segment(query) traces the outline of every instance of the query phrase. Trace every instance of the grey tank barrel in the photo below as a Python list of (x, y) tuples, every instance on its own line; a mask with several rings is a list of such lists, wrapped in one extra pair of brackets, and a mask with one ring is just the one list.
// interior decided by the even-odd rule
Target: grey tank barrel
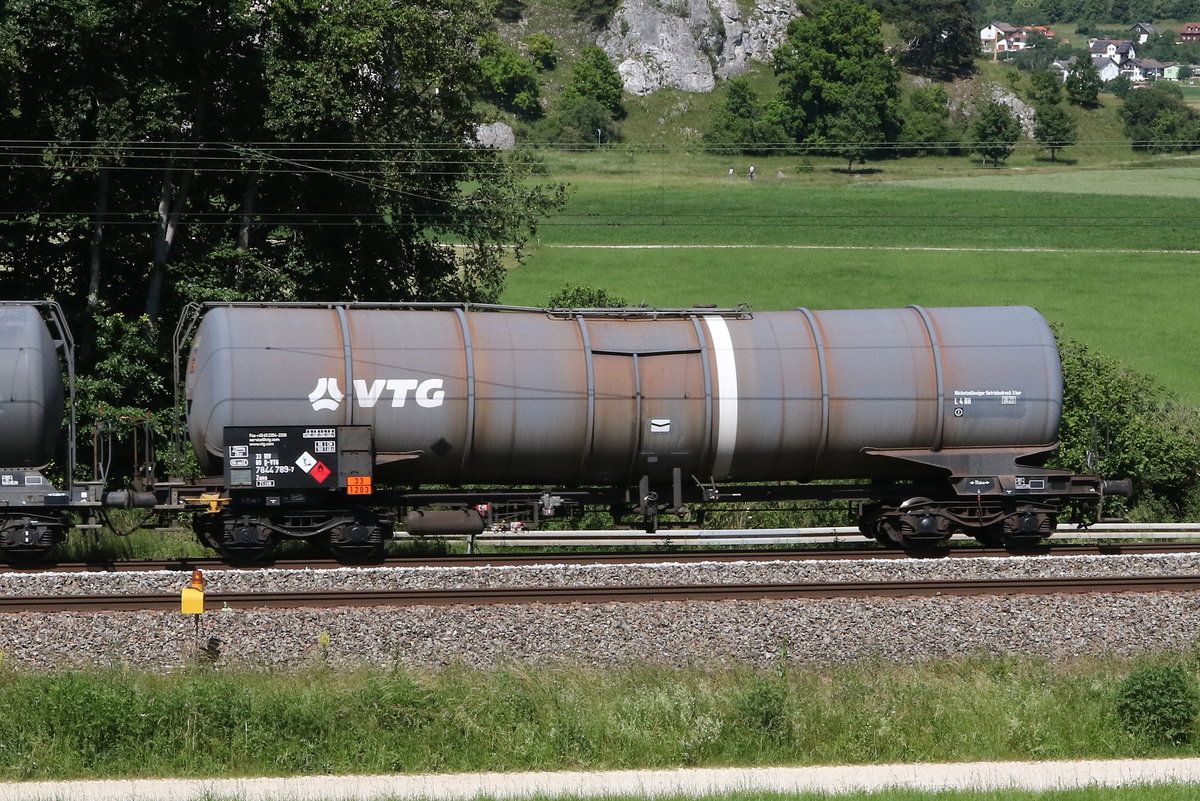
[(7, 303), (0, 305), (0, 465), (13, 468), (42, 468), (53, 458), (59, 439), (65, 404), (64, 382), (57, 349), (46, 324), (36, 306)]
[(1029, 454), (1056, 446), (1062, 402), (1062, 377), (1055, 338), (1045, 320), (1031, 307), (908, 308), (859, 310), (609, 312), (486, 311), (344, 307), (217, 306), (202, 319), (187, 366), (190, 437), (203, 467), (215, 474), (222, 468), (225, 426), (372, 426), (378, 476), (400, 483), (621, 486), (643, 479), (667, 485), (675, 475), (702, 482), (838, 479), (911, 475), (912, 465), (864, 452), (1018, 448)]

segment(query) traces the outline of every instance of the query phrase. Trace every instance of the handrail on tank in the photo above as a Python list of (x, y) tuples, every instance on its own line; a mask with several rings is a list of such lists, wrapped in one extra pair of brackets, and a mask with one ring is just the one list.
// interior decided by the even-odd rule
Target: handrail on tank
[(642, 306), (571, 308), (567, 307), (543, 307), (463, 302), (439, 302), (305, 301), (277, 302), (245, 301), (208, 301), (189, 304), (184, 313), (194, 308), (197, 315), (210, 308), (276, 308), (414, 310), (452, 310), (544, 313), (549, 315), (570, 317), (579, 316), (646, 317), (688, 317), (698, 315), (740, 316), (747, 317), (753, 314), (750, 305), (745, 303), (732, 307), (721, 308), (702, 304), (690, 307), (668, 307), (662, 308)]
[[(187, 434), (186, 423), (186, 403), (183, 382), (183, 364), (186, 360), (186, 350), (189, 346), (202, 315), (202, 304), (190, 302), (182, 309), (173, 334), (173, 380), (174, 414), (170, 430), (171, 449), (176, 458), (176, 466), (183, 464), (185, 458)], [(220, 305), (215, 303), (203, 305)]]
[(39, 309), (43, 318), (51, 328), (51, 334), (60, 352), (67, 371), (67, 396), (66, 400), (67, 412), (66, 418), (68, 427), (66, 473), (64, 478), (66, 491), (70, 492), (73, 488), (77, 456), (75, 395), (76, 383), (74, 358), (75, 354), (75, 343), (64, 313), (58, 302), (44, 300), (38, 301), (0, 301), (0, 306), (32, 306)]

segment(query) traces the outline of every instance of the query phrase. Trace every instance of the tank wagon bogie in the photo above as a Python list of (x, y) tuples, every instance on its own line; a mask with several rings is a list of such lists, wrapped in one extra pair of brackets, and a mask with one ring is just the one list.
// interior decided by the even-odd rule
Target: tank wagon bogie
[[(343, 554), (373, 553), (392, 530), (392, 509), (416, 511), (405, 518), (409, 533), (465, 533), (482, 528), (483, 518), (471, 510), (523, 503), (534, 517), (585, 506), (608, 508), (652, 531), (670, 515), (686, 517), (721, 501), (833, 499), (862, 500), (862, 531), (894, 545), (941, 543), (958, 530), (992, 542), (1025, 543), (1051, 534), (1065, 505), (1097, 508), (1105, 494), (1127, 487), (1038, 466), (1056, 448), (1063, 380), (1054, 336), (1040, 314), (1026, 307), (750, 312), (743, 310), (544, 310), (446, 306), (222, 304), (206, 308), (187, 362), (187, 423), (200, 464), (226, 488), (229, 497), (202, 519), (201, 538), (226, 553), (259, 551), (279, 536), (324, 537)], [(455, 487), (539, 487), (535, 490), (418, 491), (431, 484)], [(818, 483), (847, 478), (868, 482), (853, 486)]]

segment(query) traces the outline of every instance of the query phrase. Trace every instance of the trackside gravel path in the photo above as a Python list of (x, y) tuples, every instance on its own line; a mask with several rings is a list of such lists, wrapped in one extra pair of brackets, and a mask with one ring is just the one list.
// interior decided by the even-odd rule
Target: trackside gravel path
[(955, 789), (1010, 789), (1043, 790), (1162, 783), (1200, 784), (1200, 759), (921, 764), (788, 768), (693, 769), (607, 772), (499, 773), (439, 775), (266, 778), (215, 780), (154, 780), (14, 783), (0, 784), (0, 801), (215, 801), (226, 798), (241, 801), (367, 801), (371, 799), (421, 799), (453, 801), (481, 797), (516, 799), (532, 797), (689, 796), (735, 791), (834, 793), (900, 787), (930, 790)]

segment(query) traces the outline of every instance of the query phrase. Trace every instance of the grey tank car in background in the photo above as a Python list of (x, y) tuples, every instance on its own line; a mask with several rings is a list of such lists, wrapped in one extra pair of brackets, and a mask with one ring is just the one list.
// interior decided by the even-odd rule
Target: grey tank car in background
[[(225, 499), (197, 521), (201, 539), (226, 554), (256, 552), (281, 536), (323, 537), (340, 553), (372, 552), (389, 533), (399, 510), (413, 533), (479, 529), (486, 515), (527, 505), (529, 517), (600, 505), (653, 531), (671, 515), (689, 519), (704, 508), (729, 500), (853, 499), (862, 502), (861, 528), (889, 544), (939, 543), (958, 529), (988, 542), (1029, 542), (1052, 533), (1065, 504), (1097, 508), (1106, 492), (1128, 492), (1128, 485), (1036, 467), (1057, 445), (1063, 383), (1056, 343), (1044, 319), (1030, 307), (761, 312), (707, 309), (544, 310), (455, 306), (226, 304), (206, 308), (186, 364), (187, 422), (194, 451)], [(832, 479), (860, 479), (860, 484), (810, 485)]]
[[(8, 561), (29, 561), (44, 557), (55, 544), (63, 541), (75, 520), (67, 514), (71, 511), (93, 514), (101, 508), (101, 483), (74, 481), (76, 444), (73, 408), (73, 343), (60, 307), (52, 302), (0, 302), (0, 551)], [(53, 480), (46, 469), (54, 462), (59, 479)]]

